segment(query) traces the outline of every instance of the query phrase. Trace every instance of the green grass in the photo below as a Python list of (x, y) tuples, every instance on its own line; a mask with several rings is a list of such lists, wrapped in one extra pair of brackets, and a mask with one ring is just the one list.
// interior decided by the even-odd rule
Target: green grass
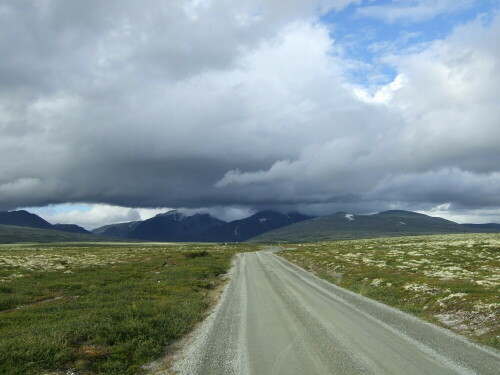
[(221, 276), (228, 270), (232, 256), (237, 252), (251, 250), (251, 246), (133, 244), (74, 245), (0, 245), (0, 373), (6, 375), (55, 373), (69, 369), (84, 374), (137, 374), (143, 372), (141, 365), (162, 357), (167, 345), (185, 335), (205, 315), (214, 289), (223, 282)]
[(461, 234), (391, 238), (350, 241), (326, 242), (308, 244), (286, 245), (280, 254), (289, 260), (304, 268), (333, 283), (400, 309), (469, 337), (471, 340), (500, 349), (500, 299), (499, 295), (500, 277), (500, 234)]

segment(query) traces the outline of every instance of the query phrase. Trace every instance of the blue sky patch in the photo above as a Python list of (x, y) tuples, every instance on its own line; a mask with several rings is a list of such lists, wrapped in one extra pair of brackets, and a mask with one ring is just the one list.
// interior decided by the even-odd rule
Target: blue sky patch
[[(431, 8), (430, 2), (423, 0), (418, 1), (378, 0), (373, 1), (364, 1), (359, 5), (351, 5), (339, 12), (332, 11), (322, 16), (320, 22), (328, 26), (330, 30), (330, 34), (343, 58), (359, 62), (349, 74), (349, 79), (356, 83), (367, 86), (387, 84), (393, 80), (397, 73), (394, 69), (381, 61), (383, 55), (416, 49), (430, 42), (445, 38), (458, 26), (472, 21), (478, 17), (483, 17), (485, 23), (489, 22), (494, 14), (499, 11), (499, 1), (493, 0), (477, 1), (457, 0), (453, 3), (447, 0), (435, 1), (431, 3), (443, 4), (441, 11), (435, 10), (435, 14), (425, 14), (423, 7)], [(409, 6), (408, 16), (402, 15), (398, 18), (390, 18), (391, 12)], [(419, 14), (419, 8), (424, 15), (420, 18), (414, 19), (410, 14)], [(374, 9), (378, 12), (374, 15), (366, 11)], [(459, 5), (446, 8), (446, 3)]]

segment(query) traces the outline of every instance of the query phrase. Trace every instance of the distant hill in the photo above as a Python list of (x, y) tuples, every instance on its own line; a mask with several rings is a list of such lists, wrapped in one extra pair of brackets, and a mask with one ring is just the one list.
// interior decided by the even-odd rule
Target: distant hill
[(91, 234), (92, 233), (79, 226), (74, 224), (57, 224), (53, 225), (35, 214), (29, 212), (24, 210), (18, 210), (16, 211), (4, 211), (0, 212), (0, 225), (8, 225), (20, 227), (36, 228), (40, 229), (55, 230), (67, 232)]
[(484, 224), (461, 224), (464, 226), (474, 231), (489, 232), (497, 233), (500, 232), (500, 224), (494, 223), (486, 223)]
[(154, 241), (183, 242), (202, 242), (210, 241), (209, 234), (212, 229), (226, 224), (226, 222), (213, 217), (208, 214), (196, 214), (191, 216), (187, 216), (175, 211), (171, 211), (166, 213), (158, 215), (150, 219), (138, 223), (128, 236), (130, 238)]
[(54, 224), (53, 226), (52, 224), (52, 229), (56, 230), (61, 231), (76, 233), (92, 234), (91, 232), (75, 224)]
[(249, 217), (227, 223), (225, 226), (214, 229), (214, 235), (219, 239), (218, 242), (240, 242), (245, 241), (251, 238), (275, 229), (284, 227), (296, 223), (313, 218), (314, 217), (304, 215), (297, 212), (292, 212), (287, 214), (283, 214), (273, 211), (261, 211)]
[(22, 209), (17, 211), (6, 211), (0, 212), (0, 224), (16, 226), (21, 227), (26, 227), (44, 229), (53, 229), (51, 224), (45, 220), (38, 216)]
[(20, 211), (0, 212), (0, 243), (39, 242), (116, 241), (198, 242), (241, 242), (246, 241), (264, 243), (284, 243), (326, 241), (350, 239), (448, 233), (466, 233), (478, 232), (485, 233), (500, 232), (500, 224), (460, 224), (438, 217), (432, 217), (414, 212), (391, 210), (372, 215), (353, 215), (343, 212), (316, 218), (295, 212), (284, 214), (273, 211), (262, 211), (243, 219), (226, 222), (207, 214), (185, 215), (175, 210), (160, 214), (147, 220), (107, 225), (93, 230), (92, 233), (75, 224), (51, 224), (33, 213), (21, 210)]
[(0, 225), (0, 244), (29, 243), (42, 243), (65, 242), (122, 242), (124, 239), (104, 237), (92, 234), (78, 233), (64, 231), (60, 231), (52, 229), (44, 229), (4, 225)]
[(291, 243), (325, 241), (397, 236), (450, 233), (485, 232), (485, 228), (471, 228), (445, 219), (407, 211), (391, 210), (372, 215), (353, 215), (343, 212), (304, 221), (264, 233), (251, 239), (250, 242), (271, 243), (279, 242)]
[(93, 233), (102, 235), (153, 241), (174, 242), (205, 242), (210, 240), (208, 232), (215, 227), (226, 224), (226, 222), (222, 221), (207, 214), (197, 214), (190, 216), (184, 215), (175, 210), (156, 215), (155, 217), (142, 221), (138, 221), (108, 225), (92, 230)]
[(218, 219), (208, 214), (198, 214), (187, 216), (175, 210), (160, 214), (148, 220), (110, 225), (94, 229), (92, 233), (103, 235), (152, 241), (179, 242), (241, 242), (265, 232), (311, 218), (312, 217), (296, 213), (283, 214), (272, 211), (263, 211), (244, 219), (227, 222)]
[(106, 225), (98, 228), (93, 229), (91, 232), (98, 235), (127, 238), (132, 231), (141, 221), (134, 221), (130, 222)]

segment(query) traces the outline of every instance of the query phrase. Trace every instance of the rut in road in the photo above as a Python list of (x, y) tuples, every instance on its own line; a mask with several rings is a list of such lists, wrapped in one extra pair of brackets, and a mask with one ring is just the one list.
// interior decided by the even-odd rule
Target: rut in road
[(319, 279), (269, 251), (238, 254), (232, 273), (231, 280), (215, 310), (197, 331), (194, 340), (178, 354), (173, 369), (183, 375), (222, 375), (226, 374), (259, 375), (288, 375), (413, 374), (478, 374), (499, 374), (500, 358), (498, 351), (488, 349), (469, 343), (466, 339), (396, 310), (343, 289)]

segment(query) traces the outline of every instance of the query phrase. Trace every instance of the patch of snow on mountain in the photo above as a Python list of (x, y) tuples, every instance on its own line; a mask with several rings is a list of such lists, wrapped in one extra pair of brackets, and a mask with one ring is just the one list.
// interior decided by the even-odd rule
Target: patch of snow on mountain
[(345, 218), (350, 221), (355, 220), (353, 216), (355, 215), (349, 214), (345, 214)]
[(260, 217), (259, 222), (266, 222), (267, 220), (267, 218), (261, 218)]

